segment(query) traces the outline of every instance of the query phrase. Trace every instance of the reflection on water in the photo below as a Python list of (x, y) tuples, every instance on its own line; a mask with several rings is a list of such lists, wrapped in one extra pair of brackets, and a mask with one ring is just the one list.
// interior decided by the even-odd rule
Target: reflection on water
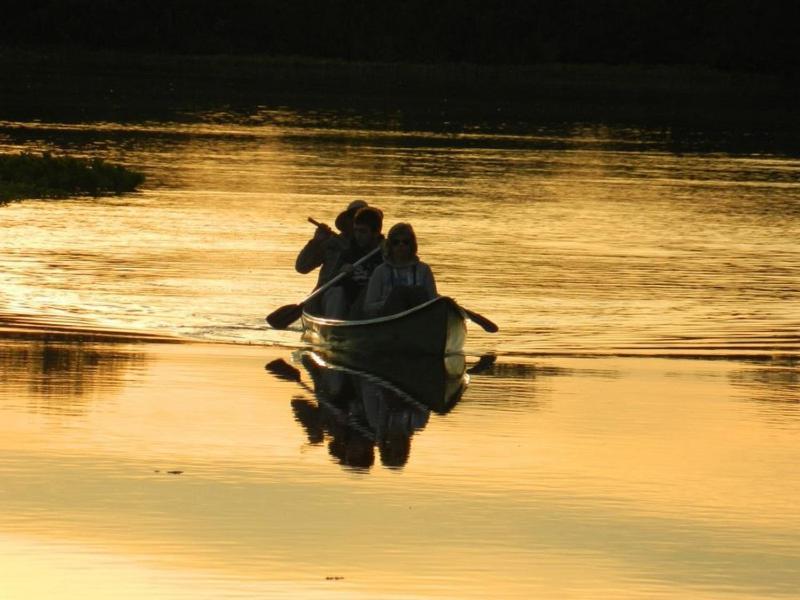
[[(288, 351), (230, 344), (149, 345), (146, 359), (102, 371), (103, 353), (125, 352), (126, 346), (96, 348), (99, 357), (58, 354), (45, 360), (42, 347), (31, 346), (26, 363), (16, 343), (6, 347), (0, 391), (0, 596), (13, 600), (140, 598), (346, 597), (351, 598), (564, 598), (569, 599), (729, 598), (772, 599), (791, 597), (800, 584), (800, 525), (796, 513), (799, 421), (796, 402), (766, 402), (770, 388), (785, 400), (796, 388), (795, 365), (786, 362), (554, 356), (470, 364), (470, 385), (464, 389), (464, 365), (455, 365), (451, 384), (408, 380), (403, 371), (301, 352), (295, 365), (283, 361)], [(95, 378), (79, 398), (94, 398), (80, 410), (68, 412), (34, 410), (54, 388), (26, 385), (26, 378), (66, 376), (74, 367)]]
[(36, 412), (80, 415), (87, 410), (85, 403), (92, 395), (113, 390), (123, 385), (130, 370), (140, 370), (146, 367), (146, 353), (129, 347), (97, 344), (58, 342), (14, 342), (0, 340), (0, 364), (6, 389), (26, 389), (31, 402), (30, 410)]
[(738, 389), (741, 396), (748, 401), (756, 403), (770, 418), (773, 423), (780, 426), (785, 423), (786, 419), (800, 420), (800, 367), (795, 359), (771, 361), (767, 364), (758, 364), (734, 371), (731, 375), (731, 383)]
[(383, 467), (402, 468), (409, 460), (412, 436), (427, 425), (431, 410), (444, 415), (452, 409), (465, 391), (468, 380), (464, 356), (450, 356), (443, 360), (426, 357), (419, 359), (408, 358), (401, 361), (359, 361), (343, 355), (327, 358), (315, 352), (305, 351), (295, 355), (312, 379), (313, 388), (301, 380), (299, 371), (281, 359), (268, 363), (265, 368), (278, 377), (296, 382), (314, 396), (313, 400), (300, 396), (292, 398), (292, 407), (295, 418), (305, 430), (310, 445), (322, 445), (327, 438), (329, 453), (342, 465), (368, 471), (374, 464), (376, 447)]

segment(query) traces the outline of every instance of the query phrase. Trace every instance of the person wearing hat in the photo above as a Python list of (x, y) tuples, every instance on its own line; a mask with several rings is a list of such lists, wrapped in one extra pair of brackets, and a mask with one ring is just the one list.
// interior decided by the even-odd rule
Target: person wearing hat
[[(337, 274), (342, 264), (342, 255), (349, 249), (352, 237), (354, 216), (358, 210), (367, 206), (366, 202), (362, 200), (354, 200), (336, 217), (335, 224), (340, 233), (335, 233), (329, 226), (322, 224), (318, 226), (313, 237), (307, 242), (296, 258), (295, 268), (298, 273), (307, 274), (320, 267), (315, 290)], [(313, 313), (319, 313), (322, 308), (322, 298), (318, 297), (310, 302), (309, 310)]]
[(382, 229), (383, 215), (382, 211), (374, 207), (368, 206), (358, 209), (353, 219), (353, 233), (349, 246), (340, 256), (340, 267), (335, 271), (346, 273), (350, 275), (334, 285), (323, 294), (323, 308), (322, 313), (325, 317), (342, 319), (363, 317), (363, 303), (368, 283), (374, 269), (384, 261), (379, 251), (354, 268), (356, 263), (383, 243)]
[(360, 209), (368, 206), (367, 202), (363, 200), (357, 199), (350, 202), (346, 210), (340, 213), (335, 220), (335, 225), (345, 236), (352, 237), (353, 229), (354, 218), (356, 214)]

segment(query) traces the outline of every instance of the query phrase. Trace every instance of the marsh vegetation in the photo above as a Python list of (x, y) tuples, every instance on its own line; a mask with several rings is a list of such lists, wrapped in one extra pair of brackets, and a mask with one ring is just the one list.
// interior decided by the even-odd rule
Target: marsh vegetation
[(0, 154), (0, 203), (29, 198), (61, 198), (84, 195), (95, 196), (107, 194), (120, 194), (135, 190), (144, 180), (144, 175), (121, 166), (96, 158), (89, 159), (65, 156), (55, 156), (48, 153), (36, 154), (23, 152), (16, 154)]

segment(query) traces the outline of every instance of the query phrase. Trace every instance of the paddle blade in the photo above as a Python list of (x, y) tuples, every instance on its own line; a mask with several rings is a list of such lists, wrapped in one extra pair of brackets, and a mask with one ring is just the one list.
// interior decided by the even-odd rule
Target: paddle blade
[(275, 359), (265, 365), (265, 369), (278, 378), (289, 381), (297, 382), (301, 381), (301, 375), (300, 371), (282, 359)]
[(475, 364), (465, 371), (469, 374), (479, 374), (488, 370), (495, 364), (496, 360), (496, 356), (493, 354), (483, 354)]
[(294, 304), (283, 306), (276, 310), (266, 317), (267, 322), (273, 329), (285, 329), (290, 325), (301, 317), (303, 309), (303, 305)]

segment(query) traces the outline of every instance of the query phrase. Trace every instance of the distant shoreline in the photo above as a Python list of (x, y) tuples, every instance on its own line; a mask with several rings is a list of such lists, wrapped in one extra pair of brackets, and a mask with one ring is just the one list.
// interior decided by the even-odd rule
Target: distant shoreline
[(13, 107), (32, 97), (44, 105), (101, 103), (120, 106), (155, 105), (181, 109), (197, 104), (254, 103), (275, 95), (332, 95), (393, 102), (399, 99), (514, 102), (527, 104), (532, 112), (559, 113), (571, 107), (584, 112), (652, 111), (702, 114), (711, 110), (748, 112), (755, 116), (766, 111), (788, 119), (800, 95), (795, 81), (779, 75), (716, 70), (706, 67), (668, 66), (630, 66), (549, 64), (522, 66), (494, 66), (467, 64), (356, 63), (286, 57), (215, 55), (162, 55), (71, 50), (35, 51), (0, 49), (0, 103)]

